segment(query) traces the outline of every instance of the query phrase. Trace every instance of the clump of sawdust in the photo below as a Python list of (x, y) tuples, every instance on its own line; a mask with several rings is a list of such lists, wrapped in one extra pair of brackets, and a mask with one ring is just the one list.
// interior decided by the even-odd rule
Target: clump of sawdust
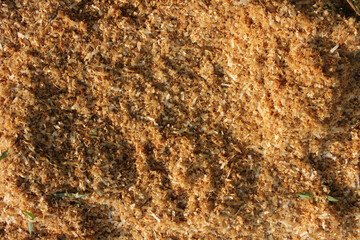
[[(306, 1), (290, 3), (283, 1), (202, 1), (178, 3), (167, 1), (121, 1), (112, 3), (68, 0), (51, 4), (44, 1), (4, 2), (1, 7), (0, 44), (0, 142), (1, 150), (9, 148), (9, 157), (0, 162), (1, 233), (3, 239), (21, 239), (29, 237), (25, 210), (35, 214), (33, 236), (40, 238), (75, 239), (207, 239), (274, 238), (357, 239), (360, 228), (358, 203), (359, 197), (359, 77), (359, 23), (337, 13), (334, 5), (320, 1)], [(295, 193), (311, 191), (320, 196), (331, 195), (340, 201), (335, 203), (300, 201)]]

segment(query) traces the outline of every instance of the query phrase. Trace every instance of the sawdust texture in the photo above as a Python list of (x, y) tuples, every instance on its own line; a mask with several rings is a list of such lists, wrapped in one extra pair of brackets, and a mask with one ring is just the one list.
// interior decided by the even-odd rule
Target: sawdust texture
[[(228, 0), (200, 1), (144, 1), (67, 0), (61, 1), (0, 1), (0, 151), (8, 150), (8, 157), (0, 161), (0, 239), (360, 239), (360, 185), (359, 181), (360, 133), (360, 53), (359, 21), (337, 1)], [(315, 197), (304, 201), (297, 194), (310, 191)], [(338, 202), (327, 201), (326, 196), (337, 198)], [(28, 217), (23, 211), (31, 212), (36, 218)], [(32, 235), (28, 230), (32, 223)]]

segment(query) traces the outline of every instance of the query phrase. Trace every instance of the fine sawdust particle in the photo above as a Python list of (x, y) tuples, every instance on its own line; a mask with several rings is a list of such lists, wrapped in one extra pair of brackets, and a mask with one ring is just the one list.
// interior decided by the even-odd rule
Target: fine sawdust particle
[[(98, 1), (73, 0), (55, 1), (24, 0), (20, 1), (1, 1), (0, 11), (0, 151), (8, 149), (8, 157), (0, 161), (0, 239), (350, 239), (360, 239), (359, 179), (360, 129), (360, 51), (359, 22), (350, 13), (342, 11), (337, 1), (226, 0), (204, 1)], [(310, 192), (319, 200), (303, 200), (297, 195), (302, 192)], [(24, 212), (33, 213), (33, 235), (29, 235), (28, 218)], [(327, 201), (326, 196), (337, 198), (338, 202)]]

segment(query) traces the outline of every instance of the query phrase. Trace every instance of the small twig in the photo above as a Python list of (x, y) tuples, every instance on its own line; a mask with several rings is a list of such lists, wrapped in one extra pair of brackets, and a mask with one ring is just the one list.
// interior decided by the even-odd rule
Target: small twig
[(259, 0), (259, 2), (266, 10), (266, 6), (264, 4), (261, 0)]
[(356, 14), (360, 16), (360, 3), (356, 0), (347, 0), (347, 1), (356, 13)]
[(57, 16), (60, 8), (62, 6), (58, 6), (56, 9), (51, 15), (46, 25), (50, 24)]
[(57, 7), (56, 9), (49, 19), (48, 22), (49, 23), (55, 19), (57, 17), (58, 13), (60, 7)]

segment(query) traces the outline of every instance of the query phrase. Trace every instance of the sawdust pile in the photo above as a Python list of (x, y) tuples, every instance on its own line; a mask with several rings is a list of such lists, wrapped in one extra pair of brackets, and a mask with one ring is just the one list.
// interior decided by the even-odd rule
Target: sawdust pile
[[(359, 21), (342, 12), (336, 2), (326, 1), (182, 1), (81, 1), (77, 0), (51, 1), (1, 1), (0, 18), (0, 150), (8, 150), (9, 156), (0, 162), (0, 239), (321, 239), (359, 239), (360, 223), (359, 181), (360, 127), (360, 58), (358, 52), (360, 48)], [(310, 191), (315, 197), (302, 201), (297, 194)], [(336, 198), (338, 202), (326, 201), (327, 195)], [(23, 212), (27, 211), (36, 216), (33, 220)]]

